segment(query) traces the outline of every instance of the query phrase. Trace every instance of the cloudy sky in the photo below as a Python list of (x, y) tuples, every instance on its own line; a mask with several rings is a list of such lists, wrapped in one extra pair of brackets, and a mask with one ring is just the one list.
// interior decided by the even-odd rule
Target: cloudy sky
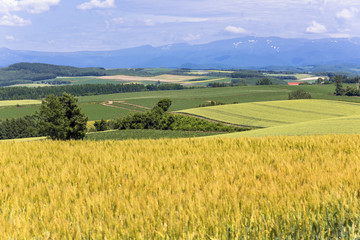
[(274, 36), (286, 38), (323, 38), (327, 37), (340, 38), (360, 37), (360, 0), (355, 0), (0, 0), (0, 47), (5, 47), (16, 50), (59, 51), (104, 50), (120, 49), (142, 45), (159, 46), (169, 44), (185, 42), (191, 44), (197, 44), (209, 42), (216, 40), (234, 38), (246, 36)]

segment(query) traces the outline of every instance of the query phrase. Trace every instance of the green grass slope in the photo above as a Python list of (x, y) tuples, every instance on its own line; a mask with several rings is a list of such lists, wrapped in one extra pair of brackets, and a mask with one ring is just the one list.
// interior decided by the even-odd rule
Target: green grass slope
[(348, 116), (356, 114), (360, 114), (360, 104), (356, 103), (336, 101), (312, 99), (308, 99), (304, 100), (288, 100), (278, 101), (258, 102), (224, 105), (200, 108), (196, 108), (180, 111), (187, 113), (196, 115), (220, 121), (242, 125), (261, 127), (271, 127), (316, 120)]
[(292, 136), (315, 135), (342, 134), (360, 134), (360, 115), (352, 115), (352, 116), (324, 119), (298, 123), (279, 126), (262, 129), (253, 130), (239, 133), (234, 133), (218, 135), (220, 137), (251, 137), (274, 136)]

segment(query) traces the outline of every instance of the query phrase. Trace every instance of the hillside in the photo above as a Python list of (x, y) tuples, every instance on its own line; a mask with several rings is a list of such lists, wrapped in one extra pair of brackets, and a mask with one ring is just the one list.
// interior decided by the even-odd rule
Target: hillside
[[(59, 76), (101, 76), (106, 75), (104, 69), (100, 68), (79, 68), (68, 66), (61, 66), (49, 64), (39, 63), (16, 63), (4, 68), (0, 68), (0, 86), (5, 86), (17, 84), (24, 84), (31, 83), (35, 81), (54, 79)], [(52, 84), (64, 84), (70, 82), (62, 81), (57, 81)]]
[(274, 136), (294, 136), (317, 135), (344, 134), (360, 134), (360, 115), (354, 115), (350, 116), (335, 118), (330, 118), (297, 123), (277, 126), (261, 129), (254, 130), (240, 133), (235, 133), (219, 135), (217, 136), (221, 137), (251, 137)]
[(325, 100), (312, 99), (308, 100), (291, 100), (277, 101), (255, 102), (236, 104), (232, 104), (200, 108), (196, 108), (180, 111), (182, 112), (230, 123), (249, 126), (262, 127), (270, 127), (316, 120), (360, 114), (360, 104), (347, 102), (333, 101)]

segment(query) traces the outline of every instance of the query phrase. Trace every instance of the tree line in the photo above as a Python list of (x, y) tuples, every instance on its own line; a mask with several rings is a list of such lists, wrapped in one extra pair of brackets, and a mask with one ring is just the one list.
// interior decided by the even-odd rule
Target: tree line
[(152, 91), (165, 90), (179, 90), (184, 89), (184, 86), (177, 84), (162, 84), (156, 85), (133, 84), (85, 84), (81, 85), (69, 85), (59, 86), (39, 87), (35, 88), (21, 87), (16, 87), (0, 88), (0, 100), (11, 100), (34, 99), (42, 99), (48, 95), (52, 94), (56, 96), (61, 96), (64, 91), (72, 95), (79, 96), (87, 96), (104, 94), (108, 94), (130, 92)]

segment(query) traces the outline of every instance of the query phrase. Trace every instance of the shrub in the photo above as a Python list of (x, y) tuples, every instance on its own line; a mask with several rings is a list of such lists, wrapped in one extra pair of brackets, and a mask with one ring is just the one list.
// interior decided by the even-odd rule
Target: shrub
[(106, 121), (102, 119), (103, 120), (97, 121), (95, 121), (94, 126), (96, 129), (96, 131), (104, 131), (109, 130), (109, 126), (107, 122), (108, 121)]
[(310, 94), (310, 93), (307, 92), (303, 90), (299, 89), (299, 90), (294, 91), (288, 94), (288, 98), (289, 100), (300, 99), (310, 99), (312, 98)]
[(256, 83), (256, 85), (272, 85), (272, 83), (270, 79), (268, 78), (263, 78), (259, 79)]

